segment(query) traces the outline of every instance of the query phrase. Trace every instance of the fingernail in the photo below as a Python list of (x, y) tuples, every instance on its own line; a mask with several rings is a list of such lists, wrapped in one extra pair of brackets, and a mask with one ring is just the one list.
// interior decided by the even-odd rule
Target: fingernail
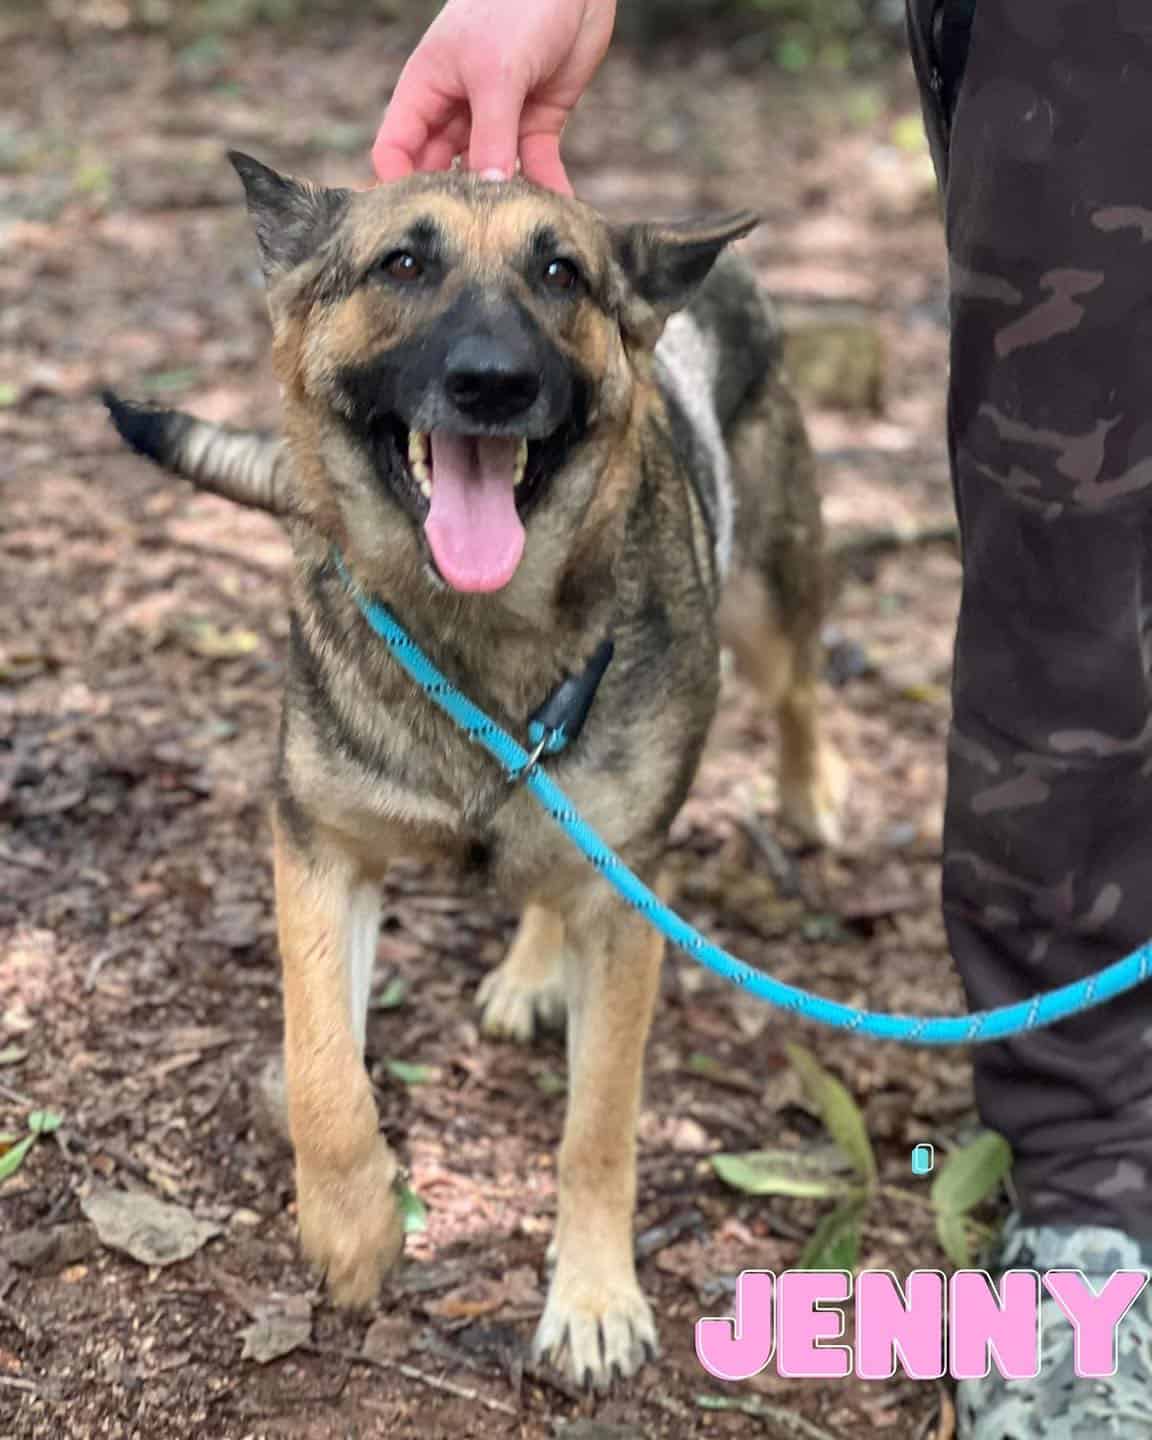
[(507, 173), (501, 169), (497, 168), (490, 168), (479, 172), (479, 176), (482, 180), (496, 182), (502, 182), (507, 181), (509, 177)]

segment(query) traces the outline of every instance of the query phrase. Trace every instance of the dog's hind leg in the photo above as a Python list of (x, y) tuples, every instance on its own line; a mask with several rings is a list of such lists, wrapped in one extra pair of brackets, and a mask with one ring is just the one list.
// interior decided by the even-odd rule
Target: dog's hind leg
[(565, 998), (562, 962), (564, 943), (564, 921), (559, 914), (538, 903), (529, 903), (525, 908), (515, 937), (504, 961), (488, 974), (478, 990), (476, 1003), (482, 1008), (481, 1029), (489, 1037), (527, 1043), (531, 1041), (538, 1025), (558, 1027), (564, 1022)]
[(305, 855), (279, 826), (274, 846), (277, 916), (283, 974), (285, 1014), (285, 1075), (289, 1128), (295, 1154), (300, 1241), (306, 1255), (325, 1271), (333, 1300), (345, 1306), (367, 1306), (376, 1298), (383, 1275), (397, 1259), (403, 1244), (403, 1226), (396, 1190), (398, 1163), (379, 1131), (376, 1108), (363, 1060), (363, 1023), (375, 944), (377, 912), (375, 897), (351, 859), (334, 846), (321, 843)]
[(737, 506), (735, 568), (718, 612), (721, 637), (777, 719), (779, 732), (779, 792), (781, 817), (811, 843), (835, 845), (841, 841), (841, 816), (848, 779), (843, 761), (822, 733), (818, 703), (826, 586), (821, 515), (813, 461), (798, 408), (784, 387), (772, 381), (747, 402), (728, 433)]
[(546, 1359), (579, 1383), (605, 1388), (615, 1373), (626, 1379), (657, 1347), (652, 1313), (639, 1288), (635, 1272), (632, 1231), (636, 1192), (635, 1153), (644, 1053), (659, 980), (663, 938), (638, 915), (599, 886), (578, 915), (571, 917), (564, 964), (568, 1004), (569, 1096), (558, 1169), (558, 1217), (554, 1244), (555, 1270), (534, 1345), (534, 1356)]

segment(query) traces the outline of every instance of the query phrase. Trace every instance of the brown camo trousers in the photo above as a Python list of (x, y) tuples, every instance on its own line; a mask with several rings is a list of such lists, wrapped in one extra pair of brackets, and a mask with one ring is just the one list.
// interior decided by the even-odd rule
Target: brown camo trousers
[[(910, 38), (944, 199), (950, 268), (952, 336), (948, 435), (962, 542), (964, 581), (956, 646), (943, 871), (944, 910), (952, 950), (973, 1008), (1001, 1005), (1084, 976), (1152, 937), (1152, 0), (909, 0)], [(975, 1051), (977, 1098), (984, 1122), (1004, 1134), (1013, 1146), (1020, 1208), (1029, 1223), (1110, 1223), (1152, 1240), (1152, 989), (1145, 988), (1053, 1029)]]

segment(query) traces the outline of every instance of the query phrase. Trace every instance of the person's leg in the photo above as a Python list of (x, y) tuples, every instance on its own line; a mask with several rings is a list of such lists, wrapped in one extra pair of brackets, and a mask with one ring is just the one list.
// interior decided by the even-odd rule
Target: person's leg
[[(953, 297), (949, 432), (965, 577), (956, 648), (943, 887), (950, 944), (973, 1009), (1004, 1004), (1092, 973), (1152, 937), (1152, 245), (1152, 6), (1141, 0), (910, 0), (916, 58), (943, 184)], [(1152, 995), (1145, 989), (1057, 1028), (975, 1051), (977, 1099), (983, 1120), (1011, 1142), (1021, 1220), (1003, 1260), (1042, 1269), (1068, 1263), (1102, 1271), (1132, 1260), (1152, 1238)], [(1102, 1429), (1100, 1416), (1069, 1418), (1091, 1387), (1074, 1389), (1069, 1356), (1065, 1374), (1045, 1373), (1047, 1400), (1021, 1411), (1022, 1392), (986, 1425), (969, 1403), (971, 1434), (1029, 1436), (1143, 1434), (1146, 1429)], [(977, 1393), (976, 1410), (1001, 1404)]]
[[(1112, 0), (978, 0), (966, 65), (952, 116), (946, 205), (953, 316), (950, 434), (964, 559), (963, 597), (957, 638), (944, 867), (944, 900), (951, 944), (973, 1008), (1002, 1004), (1091, 973), (1152, 937), (1152, 686), (1149, 674), (1152, 604), (1152, 25), (1152, 5)], [(1011, 1140), (1024, 1219), (1115, 1224), (1143, 1238), (1152, 1235), (1152, 994), (1142, 991), (1050, 1030), (975, 1052), (978, 1098), (985, 1120)]]

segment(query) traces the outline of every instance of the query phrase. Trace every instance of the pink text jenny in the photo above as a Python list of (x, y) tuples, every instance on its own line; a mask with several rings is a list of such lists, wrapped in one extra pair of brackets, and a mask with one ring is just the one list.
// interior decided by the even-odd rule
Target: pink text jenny
[(702, 1366), (717, 1378), (738, 1382), (760, 1373), (775, 1356), (777, 1373), (784, 1378), (835, 1378), (854, 1374), (863, 1379), (889, 1379), (899, 1371), (911, 1379), (978, 1378), (988, 1374), (993, 1363), (1006, 1379), (1032, 1378), (1039, 1374), (1041, 1349), (1041, 1290), (1047, 1290), (1074, 1331), (1074, 1369), (1080, 1377), (1105, 1377), (1116, 1373), (1119, 1324), (1149, 1281), (1146, 1272), (1137, 1270), (1117, 1270), (1097, 1289), (1076, 1269), (1046, 1271), (1016, 1270), (1005, 1272), (998, 1285), (984, 1270), (958, 1270), (949, 1278), (937, 1270), (913, 1271), (903, 1287), (890, 1271), (864, 1271), (855, 1279), (855, 1346), (844, 1343), (846, 1314), (838, 1307), (853, 1297), (853, 1276), (842, 1271), (744, 1271), (737, 1282), (736, 1318), (702, 1318), (696, 1324), (696, 1352)]

